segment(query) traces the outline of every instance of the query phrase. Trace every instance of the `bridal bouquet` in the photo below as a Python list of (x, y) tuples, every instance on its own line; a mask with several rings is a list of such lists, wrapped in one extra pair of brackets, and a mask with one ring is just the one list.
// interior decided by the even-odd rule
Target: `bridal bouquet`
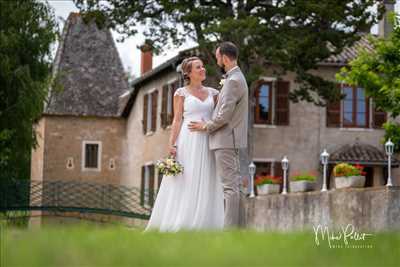
[(169, 155), (166, 159), (157, 161), (156, 166), (160, 173), (167, 176), (175, 176), (182, 173), (183, 171), (183, 166), (172, 157), (170, 156)]

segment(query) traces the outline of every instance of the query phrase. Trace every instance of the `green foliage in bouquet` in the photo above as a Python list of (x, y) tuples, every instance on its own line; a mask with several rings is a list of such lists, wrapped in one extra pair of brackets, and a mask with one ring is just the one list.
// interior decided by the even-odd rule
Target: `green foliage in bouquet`
[(166, 158), (166, 159), (157, 161), (156, 166), (160, 173), (167, 176), (175, 176), (179, 174), (183, 173), (183, 167), (180, 163), (176, 161), (176, 159), (170, 156)]

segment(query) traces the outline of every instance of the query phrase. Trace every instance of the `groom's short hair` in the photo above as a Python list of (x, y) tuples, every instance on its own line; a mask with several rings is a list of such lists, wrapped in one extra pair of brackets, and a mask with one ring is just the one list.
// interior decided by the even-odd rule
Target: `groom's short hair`
[(220, 48), (219, 53), (222, 55), (220, 56), (225, 55), (231, 59), (232, 60), (237, 60), (238, 58), (238, 54), (239, 54), (237, 46), (234, 43), (230, 42), (223, 42), (218, 46), (219, 50)]

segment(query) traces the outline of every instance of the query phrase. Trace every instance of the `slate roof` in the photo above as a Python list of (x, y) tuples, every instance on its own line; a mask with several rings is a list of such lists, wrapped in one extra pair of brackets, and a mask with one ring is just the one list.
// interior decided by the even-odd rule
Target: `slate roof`
[(54, 75), (58, 75), (62, 91), (58, 92), (53, 89), (50, 94), (49, 99), (49, 103), (45, 109), (45, 114), (115, 117), (120, 115), (121, 109), (125, 102), (118, 97), (130, 89), (120, 58), (110, 31), (107, 28), (99, 29), (94, 22), (85, 24), (78, 13), (71, 13), (66, 21), (58, 48), (53, 69)]
[[(387, 165), (387, 157), (385, 153), (372, 145), (366, 144), (354, 143), (356, 144), (348, 144), (343, 146), (329, 156), (329, 163), (338, 163), (343, 162), (355, 164), (357, 163), (365, 165)], [(399, 167), (399, 161), (393, 157), (392, 160), (392, 166)]]

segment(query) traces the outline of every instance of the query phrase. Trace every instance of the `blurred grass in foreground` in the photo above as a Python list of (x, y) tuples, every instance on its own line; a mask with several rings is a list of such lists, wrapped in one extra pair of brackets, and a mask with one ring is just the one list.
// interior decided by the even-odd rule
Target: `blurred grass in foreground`
[(400, 258), (400, 232), (393, 233), (380, 233), (355, 244), (363, 245), (368, 244), (373, 248), (329, 248), (328, 243), (321, 240), (320, 246), (316, 246), (314, 232), (298, 232), (289, 234), (268, 232), (264, 233), (240, 230), (219, 232), (142, 233), (139, 229), (132, 230), (121, 226), (101, 227), (94, 225), (83, 224), (74, 226), (45, 227), (41, 229), (31, 229), (27, 230), (11, 228), (3, 228), (1, 238), (1, 266), (140, 266), (241, 266), (380, 266), (399, 266)]

